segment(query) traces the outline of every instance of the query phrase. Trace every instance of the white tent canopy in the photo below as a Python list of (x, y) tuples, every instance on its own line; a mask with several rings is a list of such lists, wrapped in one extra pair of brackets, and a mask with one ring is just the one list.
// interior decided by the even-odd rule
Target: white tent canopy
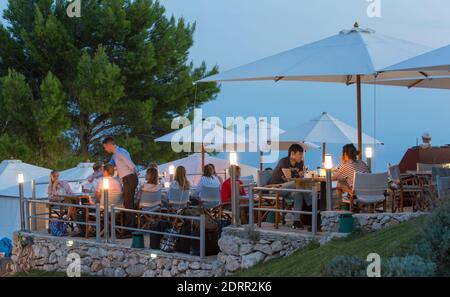
[[(11, 238), (13, 231), (20, 229), (19, 199), (19, 189), (17, 181), (17, 177), (19, 173), (23, 173), (25, 182), (24, 187), (26, 198), (31, 198), (31, 180), (50, 175), (50, 169), (40, 167), (25, 163), (19, 160), (4, 160), (0, 165), (0, 238), (5, 236)], [(36, 187), (36, 198), (47, 198), (46, 185)]]
[[(349, 125), (339, 120), (324, 111), (321, 115), (289, 131), (281, 135), (281, 139), (285, 141), (292, 140), (302, 140), (310, 142), (323, 143), (357, 143), (357, 130)], [(363, 132), (362, 139), (363, 144), (384, 144), (380, 141), (364, 133)]]
[(356, 22), (352, 30), (343, 30), (339, 34), (274, 55), (237, 68), (204, 78), (198, 82), (212, 82), (270, 80), (278, 81), (282, 80), (299, 81), (333, 82), (344, 83), (348, 85), (356, 83), (357, 99), (358, 141), (358, 148), (361, 152), (362, 144), (362, 127), (361, 104), (361, 83), (365, 81), (373, 81), (376, 75), (381, 79), (385, 79), (397, 77), (412, 77), (417, 76), (417, 72), (391, 72), (379, 73), (379, 72), (392, 65), (424, 53), (432, 49), (429, 47), (376, 33), (370, 29), (361, 29)]
[[(93, 167), (94, 163), (82, 162), (84, 163), (80, 163), (75, 167), (61, 171), (60, 170), (60, 175), (59, 179), (65, 181), (71, 182), (80, 181), (86, 180), (93, 172)], [(44, 183), (44, 182), (48, 183), (50, 179), (49, 175), (44, 177), (43, 177), (36, 180), (37, 183)]]
[[(173, 161), (159, 165), (158, 169), (161, 175), (165, 172), (169, 174), (169, 166), (172, 165), (176, 167), (180, 166), (184, 166), (187, 172), (188, 177), (189, 181), (193, 184), (197, 184), (201, 178), (202, 170), (202, 157), (200, 153), (195, 153), (183, 158)], [(224, 178), (224, 172), (229, 166), (229, 160), (222, 159), (205, 154), (205, 164), (214, 164), (217, 174)], [(252, 175), (256, 181), (257, 173), (257, 168), (247, 165), (243, 164), (239, 164), (241, 171), (241, 176), (248, 176)], [(145, 170), (140, 172), (140, 176), (143, 177), (145, 176)]]

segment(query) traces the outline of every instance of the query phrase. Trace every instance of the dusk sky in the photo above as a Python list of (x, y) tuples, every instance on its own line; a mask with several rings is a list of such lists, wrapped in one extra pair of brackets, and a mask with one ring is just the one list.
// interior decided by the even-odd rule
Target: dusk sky
[[(305, 1), (301, 0), (161, 0), (168, 13), (197, 23), (191, 57), (195, 64), (205, 61), (209, 67), (217, 64), (223, 71), (289, 49), (336, 34), (343, 29), (350, 29), (355, 21), (359, 21), (361, 27), (373, 29), (380, 33), (434, 47), (450, 44), (450, 2), (443, 0), (398, 0), (394, 1), (382, 0), (381, 18), (369, 18), (365, 12), (369, 3), (365, 0), (348, 0), (344, 1), (326, 0)], [(356, 86), (308, 82), (237, 82), (222, 84), (221, 92), (216, 100), (203, 106), (204, 116), (217, 116), (224, 119), (228, 116), (279, 116), (281, 128), (287, 130), (317, 116), (324, 111), (351, 125), (356, 127)], [(423, 132), (428, 131), (432, 136), (434, 146), (450, 143), (448, 128), (450, 124), (450, 91), (411, 89), (392, 87), (376, 87), (376, 109), (374, 109), (374, 86), (363, 87), (363, 131), (385, 142), (385, 147), (377, 147), (375, 154), (376, 171), (385, 170), (387, 163), (398, 163), (407, 148), (414, 145)], [(306, 164), (312, 167), (318, 166), (321, 154), (320, 149), (306, 155)], [(256, 166), (258, 161), (257, 153), (240, 155), (241, 162)], [(334, 145), (329, 148), (335, 162), (338, 162), (341, 145)], [(7, 0), (0, 0), (0, 9), (5, 9)], [(376, 130), (373, 124), (376, 113)]]

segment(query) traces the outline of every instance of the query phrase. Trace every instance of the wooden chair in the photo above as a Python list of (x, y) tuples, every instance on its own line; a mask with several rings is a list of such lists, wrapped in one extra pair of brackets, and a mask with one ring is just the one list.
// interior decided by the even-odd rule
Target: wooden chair
[(391, 197), (392, 207), (392, 213), (397, 211), (403, 212), (405, 202), (409, 202), (413, 209), (415, 209), (418, 201), (420, 200), (423, 195), (423, 187), (418, 184), (417, 180), (414, 176), (410, 175), (405, 175), (400, 173), (399, 165), (393, 165), (388, 167), (389, 177), (390, 178), (389, 191)]

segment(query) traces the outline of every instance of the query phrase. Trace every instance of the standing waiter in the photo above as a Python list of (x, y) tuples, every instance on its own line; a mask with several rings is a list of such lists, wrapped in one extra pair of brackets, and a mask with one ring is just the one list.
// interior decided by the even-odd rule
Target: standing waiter
[[(121, 178), (123, 186), (124, 206), (127, 209), (134, 209), (134, 199), (135, 193), (138, 183), (138, 171), (136, 166), (131, 159), (131, 157), (128, 151), (116, 145), (113, 137), (106, 137), (103, 141), (103, 146), (106, 152), (113, 154), (110, 163), (116, 167), (117, 173), (120, 178)], [(125, 227), (134, 227), (134, 213), (125, 213)], [(122, 238), (127, 237), (131, 237), (131, 232), (127, 231), (122, 235)]]

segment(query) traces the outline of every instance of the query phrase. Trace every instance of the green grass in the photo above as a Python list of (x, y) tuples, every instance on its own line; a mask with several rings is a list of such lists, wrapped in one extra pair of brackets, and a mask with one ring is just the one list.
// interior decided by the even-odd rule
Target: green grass
[(312, 244), (305, 249), (299, 251), (288, 257), (275, 259), (265, 263), (259, 264), (247, 270), (236, 273), (235, 276), (256, 276), (279, 277), (290, 276), (295, 277), (299, 276), (308, 277), (320, 276), (326, 265), (336, 256), (347, 255), (359, 256), (365, 259), (369, 253), (378, 253), (382, 258), (395, 255), (402, 255), (408, 253), (413, 247), (417, 238), (419, 227), (423, 224), (424, 218), (420, 217), (417, 219), (399, 224), (379, 231), (367, 233), (358, 233), (352, 234), (346, 238), (342, 238), (336, 239), (321, 247), (317, 244)]

